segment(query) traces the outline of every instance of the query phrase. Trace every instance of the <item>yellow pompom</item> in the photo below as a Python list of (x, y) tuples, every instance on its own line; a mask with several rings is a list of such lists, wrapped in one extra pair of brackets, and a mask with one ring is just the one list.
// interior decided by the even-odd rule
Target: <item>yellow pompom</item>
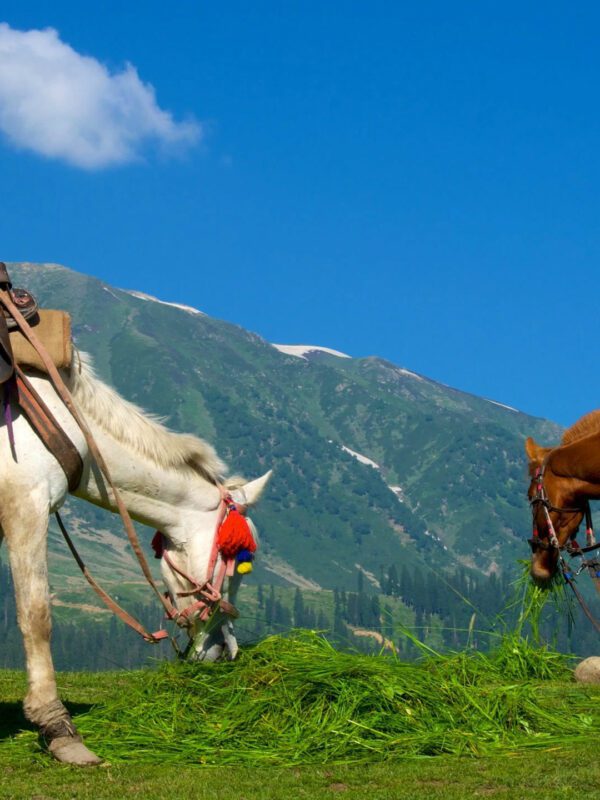
[(240, 574), (247, 574), (251, 572), (252, 572), (252, 563), (250, 562), (241, 562), (238, 566), (236, 571)]

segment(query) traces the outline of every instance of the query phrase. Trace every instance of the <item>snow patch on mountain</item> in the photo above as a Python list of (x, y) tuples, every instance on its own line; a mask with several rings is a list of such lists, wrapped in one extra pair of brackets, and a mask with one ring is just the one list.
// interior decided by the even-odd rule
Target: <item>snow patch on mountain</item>
[(205, 315), (205, 313), (193, 307), (183, 304), (165, 301), (148, 294), (142, 292), (131, 290), (123, 290), (128, 294), (141, 300), (154, 302), (176, 308), (195, 315)]
[(341, 448), (346, 452), (355, 458), (361, 463), (373, 467), (371, 468), (380, 469), (379, 465), (371, 459), (364, 455), (352, 450), (342, 444)]
[(447, 546), (444, 544), (440, 537), (435, 534), (431, 533), (427, 528), (424, 532), (424, 535), (432, 539), (438, 544), (442, 546), (444, 550), (448, 550)]
[(400, 486), (396, 486), (388, 485), (388, 487), (395, 495), (400, 502), (404, 503), (404, 495), (403, 488)]
[(414, 378), (420, 381), (426, 380), (420, 375), (404, 368), (398, 367), (397, 372), (405, 376)]
[(333, 349), (325, 347), (310, 345), (295, 345), (273, 344), (271, 345), (282, 353), (307, 360), (306, 355), (313, 352), (323, 352), (341, 358), (352, 358), (349, 355)]
[(120, 302), (120, 298), (107, 286), (102, 286), (103, 290), (116, 300)]
[(508, 405), (492, 400), (487, 399), (487, 402), (491, 403), (502, 408), (509, 410), (516, 413), (519, 413), (517, 409)]

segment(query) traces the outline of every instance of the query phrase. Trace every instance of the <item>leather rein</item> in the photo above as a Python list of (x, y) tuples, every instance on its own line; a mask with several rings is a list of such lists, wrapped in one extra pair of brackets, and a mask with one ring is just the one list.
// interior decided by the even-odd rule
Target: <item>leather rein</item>
[[(218, 557), (217, 538), (220, 528), (230, 509), (235, 507), (225, 487), (216, 484), (221, 496), (207, 579), (201, 583), (177, 567), (163, 548), (163, 556), (171, 568), (194, 587), (188, 592), (177, 593), (181, 596), (196, 596), (196, 601), (181, 612), (176, 609), (167, 592), (162, 593), (154, 580), (128, 512), (112, 479), (105, 461), (86, 422), (78, 412), (70, 392), (48, 353), (34, 331), (13, 301), (10, 291), (11, 283), (0, 283), (0, 314), (5, 309), (15, 325), (39, 354), (54, 388), (83, 433), (90, 452), (110, 489), (130, 543), (147, 581), (163, 606), (167, 618), (173, 620), (181, 627), (189, 628), (192, 624), (191, 616), (196, 610), (200, 619), (205, 622), (219, 606), (224, 613), (237, 617), (237, 609), (222, 598), (220, 591), (226, 574), (233, 574), (234, 560), (223, 560), (218, 575), (214, 576)], [(64, 449), (77, 452), (19, 367), (15, 366), (15, 398), (43, 442), (57, 458), (52, 440), (61, 436)], [(65, 540), (86, 580), (111, 611), (148, 642), (154, 643), (170, 637), (165, 629), (152, 633), (117, 603), (93, 578), (79, 554), (58, 512), (56, 514), (57, 522)], [(82, 465), (77, 464), (74, 455), (68, 464), (63, 457), (58, 459), (69, 481), (69, 490), (75, 488), (73, 474), (78, 475), (77, 485), (80, 481)], [(13, 457), (15, 453), (10, 416), (10, 398), (7, 394), (4, 401)]]

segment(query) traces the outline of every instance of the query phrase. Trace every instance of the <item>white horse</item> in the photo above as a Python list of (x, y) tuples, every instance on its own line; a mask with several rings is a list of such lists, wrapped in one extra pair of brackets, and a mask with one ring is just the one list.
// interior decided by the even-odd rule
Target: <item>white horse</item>
[[(133, 518), (163, 532), (170, 559), (178, 569), (201, 582), (205, 580), (220, 508), (224, 466), (211, 446), (193, 435), (174, 433), (127, 401), (96, 377), (87, 355), (79, 354), (69, 375), (63, 375), (77, 407), (91, 430), (124, 503)], [(60, 761), (81, 765), (101, 762), (83, 743), (58, 695), (50, 648), (51, 621), (47, 561), (47, 533), (49, 514), (60, 507), (68, 494), (67, 479), (57, 460), (48, 452), (17, 407), (12, 407), (17, 461), (12, 456), (6, 425), (0, 426), (0, 543), (6, 537), (16, 596), (18, 620), (24, 641), (28, 675), (28, 692), (23, 706), (28, 719), (39, 726), (52, 754)], [(81, 454), (84, 465), (82, 479), (74, 494), (99, 506), (116, 511), (104, 481), (88, 451), (84, 436), (47, 378), (31, 372), (30, 380)], [(196, 621), (190, 632), (196, 657), (214, 660), (228, 644), (231, 658), (237, 649), (230, 624), (223, 615), (204, 634)], [(235, 501), (251, 506), (258, 500), (270, 477), (271, 473), (244, 485), (237, 480), (225, 481)], [(190, 591), (191, 586), (162, 559), (161, 571), (173, 603), (180, 612), (191, 603), (189, 597), (178, 598), (178, 592)], [(228, 597), (232, 602), (240, 580), (231, 579)]]

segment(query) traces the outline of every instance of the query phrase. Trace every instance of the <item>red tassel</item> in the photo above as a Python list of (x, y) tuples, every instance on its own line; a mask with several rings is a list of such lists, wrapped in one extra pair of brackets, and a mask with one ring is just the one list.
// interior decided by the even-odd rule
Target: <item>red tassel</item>
[(217, 537), (217, 547), (224, 559), (233, 559), (240, 550), (246, 549), (252, 552), (256, 552), (256, 544), (247, 521), (236, 508), (231, 508), (226, 518), (220, 527)]

